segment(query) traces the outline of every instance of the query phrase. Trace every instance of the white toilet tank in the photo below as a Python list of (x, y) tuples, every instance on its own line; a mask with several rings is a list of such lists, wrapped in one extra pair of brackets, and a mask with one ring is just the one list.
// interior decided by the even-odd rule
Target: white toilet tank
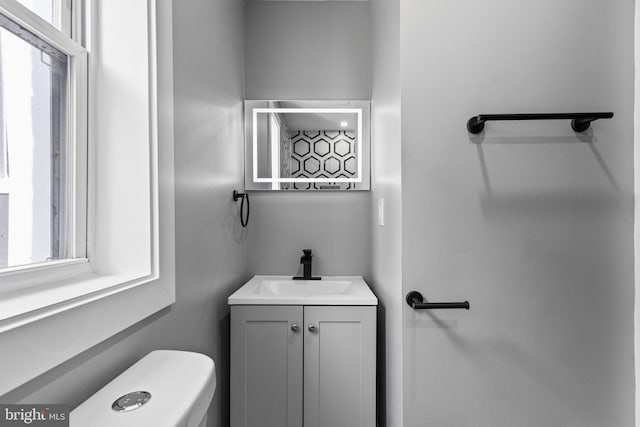
[(206, 413), (215, 391), (216, 386), (215, 365), (211, 358), (199, 353), (168, 350), (158, 350), (150, 353), (129, 368), (72, 411), (70, 415), (70, 427), (118, 427), (122, 426), (149, 427), (194, 427), (206, 425)]

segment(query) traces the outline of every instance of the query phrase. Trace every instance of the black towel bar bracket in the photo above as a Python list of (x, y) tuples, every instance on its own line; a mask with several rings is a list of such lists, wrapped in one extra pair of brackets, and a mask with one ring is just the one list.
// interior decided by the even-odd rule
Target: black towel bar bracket
[(593, 113), (545, 113), (523, 114), (481, 114), (470, 118), (467, 122), (467, 130), (473, 134), (478, 134), (483, 130), (486, 122), (491, 121), (551, 120), (571, 119), (571, 128), (576, 132), (584, 132), (589, 128), (591, 122), (600, 119), (609, 119), (614, 116), (614, 112), (595, 112)]
[(463, 309), (470, 310), (470, 304), (468, 301), (458, 302), (425, 302), (422, 294), (416, 291), (410, 291), (406, 296), (406, 301), (409, 306), (414, 309)]

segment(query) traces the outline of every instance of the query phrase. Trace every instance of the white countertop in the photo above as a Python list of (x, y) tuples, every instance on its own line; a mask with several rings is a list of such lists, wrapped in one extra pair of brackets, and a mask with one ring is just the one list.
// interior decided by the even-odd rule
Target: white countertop
[(228, 305), (374, 305), (378, 305), (378, 300), (362, 277), (358, 276), (323, 276), (321, 280), (292, 280), (292, 276), (258, 275), (251, 279), (228, 298)]

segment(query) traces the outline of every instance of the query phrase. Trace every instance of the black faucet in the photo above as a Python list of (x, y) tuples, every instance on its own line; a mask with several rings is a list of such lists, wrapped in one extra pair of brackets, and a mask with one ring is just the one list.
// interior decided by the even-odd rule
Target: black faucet
[(303, 255), (300, 260), (300, 262), (303, 266), (303, 277), (295, 276), (291, 279), (296, 280), (321, 280), (321, 277), (312, 277), (312, 249), (303, 249)]

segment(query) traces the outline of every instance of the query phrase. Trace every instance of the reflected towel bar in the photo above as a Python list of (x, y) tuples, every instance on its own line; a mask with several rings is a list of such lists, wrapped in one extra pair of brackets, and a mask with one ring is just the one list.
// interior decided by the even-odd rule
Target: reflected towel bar
[(490, 121), (534, 120), (548, 120), (571, 119), (571, 127), (576, 132), (582, 132), (586, 130), (590, 127), (590, 122), (600, 119), (609, 119), (614, 116), (614, 112), (595, 112), (593, 113), (545, 113), (523, 114), (481, 114), (470, 118), (467, 123), (467, 130), (473, 134), (479, 134), (484, 128), (485, 122)]
[(463, 309), (470, 310), (470, 304), (468, 301), (458, 302), (424, 302), (424, 298), (422, 294), (416, 291), (410, 291), (406, 296), (406, 301), (409, 306), (414, 309)]

